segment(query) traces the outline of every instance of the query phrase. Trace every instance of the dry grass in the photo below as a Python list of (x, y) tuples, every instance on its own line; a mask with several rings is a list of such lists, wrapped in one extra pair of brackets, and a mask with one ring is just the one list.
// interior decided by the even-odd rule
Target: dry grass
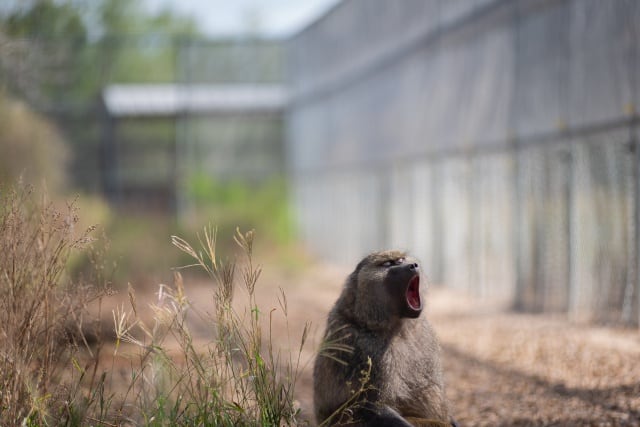
[(15, 190), (2, 191), (0, 207), (0, 417), (6, 422), (34, 424), (54, 423), (68, 416), (70, 408), (63, 403), (73, 398), (74, 390), (61, 386), (65, 369), (73, 366), (79, 346), (84, 345), (81, 332), (85, 307), (93, 295), (92, 290), (84, 286), (71, 284), (65, 276), (65, 267), (72, 251), (82, 249), (89, 241), (90, 230), (76, 235), (74, 228), (78, 221), (73, 204), (68, 205), (65, 212), (58, 211), (45, 198), (37, 203), (31, 189), (19, 187)]
[[(205, 315), (189, 309), (191, 305), (186, 296), (181, 275), (177, 273), (174, 287), (160, 286), (157, 303), (153, 305), (153, 325), (148, 325), (135, 315), (137, 311), (135, 294), (130, 291), (131, 310), (114, 312), (117, 342), (130, 342), (140, 349), (139, 357), (126, 401), (133, 401), (143, 417), (144, 423), (194, 425), (296, 425), (298, 412), (293, 398), (299, 363), (299, 355), (306, 339), (308, 328), (304, 328), (296, 360), (291, 354), (284, 357), (274, 349), (270, 339), (271, 330), (263, 331), (261, 317), (272, 313), (263, 313), (255, 300), (255, 288), (262, 269), (252, 262), (253, 232), (244, 234), (238, 231), (235, 238), (243, 253), (244, 260), (221, 261), (216, 252), (216, 234), (214, 229), (208, 227), (200, 240), (201, 248), (195, 249), (186, 241), (176, 236), (172, 238), (174, 245), (195, 259), (194, 265), (204, 269), (217, 286), (214, 298), (216, 309), (213, 315)], [(198, 315), (217, 332), (213, 341), (203, 347), (196, 347), (187, 319), (189, 313)], [(237, 312), (232, 303), (238, 273), (249, 297), (249, 306), (243, 311)], [(287, 309), (286, 298), (282, 293), (279, 306), (286, 315)], [(137, 338), (134, 329), (142, 331), (142, 338)]]
[[(52, 204), (22, 188), (0, 191), (0, 420), (2, 425), (105, 425), (109, 426), (168, 425), (299, 425), (312, 418), (312, 363), (315, 350), (322, 347), (322, 326), (348, 272), (321, 265), (295, 273), (262, 269), (253, 262), (253, 234), (235, 234), (241, 255), (228, 261), (216, 251), (214, 231), (207, 228), (198, 247), (176, 237), (173, 243), (194, 258), (194, 268), (204, 268), (212, 279), (204, 283), (184, 283), (179, 273), (173, 285), (160, 285), (152, 300), (144, 291), (124, 293), (117, 308), (114, 297), (105, 298), (103, 253), (94, 251), (92, 257), (97, 275), (85, 284), (72, 283), (64, 271), (69, 257), (77, 251), (87, 251), (88, 235), (79, 229), (74, 204), (56, 210)], [(442, 289), (429, 290), (426, 311), (441, 339), (447, 389), (454, 415), (462, 425), (496, 426), (599, 425), (640, 426), (640, 369), (637, 360), (640, 353), (640, 339), (637, 331), (572, 324), (558, 316), (514, 314)], [(104, 320), (97, 329), (94, 319), (102, 310)], [(305, 319), (312, 319), (317, 329), (310, 331)]]
[[(216, 252), (216, 234), (213, 228), (206, 228), (196, 249), (180, 237), (172, 237), (173, 244), (195, 260), (194, 266), (204, 269), (215, 283), (214, 312), (209, 315), (194, 309), (185, 292), (181, 274), (176, 272), (174, 285), (159, 285), (157, 298), (151, 305), (152, 317), (142, 315), (135, 292), (130, 286), (128, 307), (120, 306), (112, 312), (114, 325), (111, 331), (96, 329), (88, 343), (89, 331), (86, 308), (90, 302), (100, 307), (106, 293), (101, 286), (82, 286), (71, 282), (64, 272), (73, 250), (83, 250), (91, 240), (88, 231), (77, 236), (74, 229), (78, 221), (72, 203), (64, 214), (45, 201), (35, 202), (33, 193), (20, 187), (1, 194), (0, 242), (0, 417), (5, 425), (183, 425), (231, 426), (299, 425), (299, 407), (294, 401), (294, 387), (299, 372), (300, 356), (308, 334), (307, 324), (295, 349), (281, 352), (271, 341), (271, 319), (275, 311), (263, 312), (256, 302), (255, 291), (262, 270), (252, 262), (254, 234), (237, 232), (235, 240), (242, 252), (238, 257), (223, 262)], [(195, 345), (188, 318), (196, 316), (215, 333), (207, 345)], [(231, 302), (239, 282), (246, 291), (249, 304), (241, 310)], [(288, 307), (283, 291), (279, 297), (279, 308), (286, 318)], [(93, 260), (97, 273), (93, 283), (100, 283), (100, 253)], [(101, 338), (114, 336), (115, 345), (111, 346)]]

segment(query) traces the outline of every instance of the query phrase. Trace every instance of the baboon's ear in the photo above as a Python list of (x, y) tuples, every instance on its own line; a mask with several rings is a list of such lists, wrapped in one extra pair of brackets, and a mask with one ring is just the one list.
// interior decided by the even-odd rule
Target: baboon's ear
[(358, 274), (360, 270), (361, 269), (357, 268), (347, 277), (346, 286), (358, 287), (357, 286)]
[(357, 278), (359, 269), (355, 269), (347, 278), (344, 288), (342, 298), (344, 302), (343, 304), (350, 309), (354, 307), (357, 290)]
[(351, 274), (352, 276), (357, 277), (357, 275), (359, 272), (364, 266), (365, 265), (371, 261), (370, 259), (372, 255), (367, 255), (369, 256), (364, 257), (357, 265), (355, 269)]

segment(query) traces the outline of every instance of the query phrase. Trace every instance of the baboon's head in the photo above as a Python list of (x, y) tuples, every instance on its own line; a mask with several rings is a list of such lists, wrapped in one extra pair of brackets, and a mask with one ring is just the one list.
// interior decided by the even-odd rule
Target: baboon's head
[(347, 285), (353, 293), (353, 312), (360, 322), (381, 327), (390, 326), (400, 319), (405, 318), (418, 318), (423, 310), (423, 303), (420, 291), (420, 270), (416, 259), (408, 256), (402, 251), (384, 251), (370, 254), (361, 261), (349, 278)]

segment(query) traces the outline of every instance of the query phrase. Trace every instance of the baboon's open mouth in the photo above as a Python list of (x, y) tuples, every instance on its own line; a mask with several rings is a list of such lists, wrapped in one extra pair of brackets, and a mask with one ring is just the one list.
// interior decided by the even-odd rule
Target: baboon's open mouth
[(416, 275), (410, 279), (408, 287), (406, 293), (406, 298), (408, 306), (412, 309), (417, 311), (421, 310), (422, 306), (420, 296), (419, 288), (420, 280), (419, 275)]

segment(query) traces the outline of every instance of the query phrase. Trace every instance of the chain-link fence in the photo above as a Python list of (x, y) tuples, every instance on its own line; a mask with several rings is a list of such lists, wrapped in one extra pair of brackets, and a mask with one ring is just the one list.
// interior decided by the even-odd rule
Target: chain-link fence
[(422, 259), (430, 281), (510, 302), (519, 309), (568, 313), (573, 319), (638, 324), (640, 292), (638, 280), (638, 193), (637, 106), (640, 100), (640, 2), (585, 0), (418, 0), (346, 0), (288, 42), (292, 102), (288, 117), (288, 151), (300, 229), (307, 243), (325, 258), (349, 265), (367, 251), (393, 246), (408, 249)]

